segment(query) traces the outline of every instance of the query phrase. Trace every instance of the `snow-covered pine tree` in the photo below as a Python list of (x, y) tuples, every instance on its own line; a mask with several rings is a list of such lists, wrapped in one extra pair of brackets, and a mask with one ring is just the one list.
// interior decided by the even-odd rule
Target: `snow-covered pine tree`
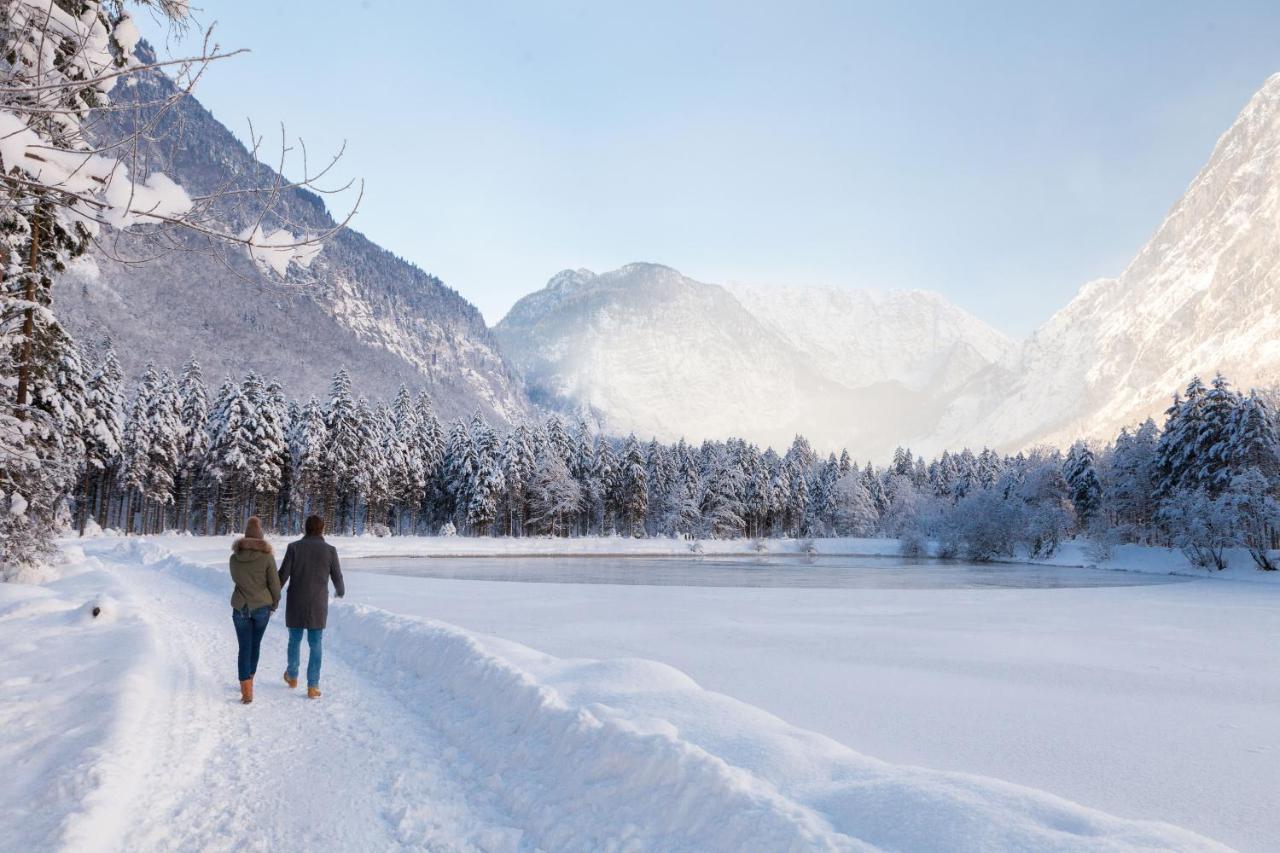
[(1228, 462), (1233, 478), (1251, 470), (1257, 470), (1263, 477), (1275, 481), (1280, 475), (1280, 435), (1277, 431), (1275, 414), (1271, 410), (1264, 397), (1252, 391), (1248, 396), (1239, 399), (1238, 404), (1233, 411), (1230, 425), (1229, 454)]
[(417, 443), (422, 455), (423, 476), (425, 481), (424, 494), (421, 511), (427, 522), (434, 529), (441, 513), (441, 509), (447, 501), (447, 492), (444, 482), (445, 437), (443, 428), (435, 413), (432, 401), (428, 393), (423, 389), (419, 394), (416, 405), (421, 434)]
[(399, 533), (405, 533), (407, 520), (409, 530), (416, 527), (417, 519), (426, 498), (427, 480), (426, 470), (427, 454), (419, 409), (406, 386), (402, 384), (397, 392), (392, 411), (396, 445), (394, 452), (396, 459), (392, 467), (392, 490), (394, 503), (397, 508), (395, 530)]
[(168, 508), (173, 506), (175, 480), (180, 462), (183, 439), (180, 405), (176, 381), (172, 374), (166, 369), (153, 380), (144, 379), (144, 383), (152, 382), (153, 387), (148, 399), (149, 442), (143, 486), (145, 502), (150, 505), (149, 513), (144, 513), (143, 528), (145, 532), (161, 533), (168, 525)]
[(444, 492), (447, 497), (445, 504), (446, 516), (452, 519), (455, 524), (465, 525), (465, 518), (472, 496), (471, 491), (478, 466), (475, 444), (466, 423), (458, 418), (450, 427), (443, 461), (444, 469), (443, 478)]
[(646, 449), (646, 463), (649, 493), (647, 504), (647, 513), (646, 528), (649, 535), (658, 535), (663, 532), (663, 522), (668, 512), (668, 500), (677, 471), (672, 455), (665, 446), (655, 438), (650, 440)]
[[(585, 420), (580, 419), (574, 431), (569, 437), (571, 447), (567, 461), (570, 472), (579, 483), (582, 489), (584, 509), (571, 522), (576, 532), (582, 535), (590, 534), (596, 515), (596, 507), (601, 501), (602, 487), (597, 478), (596, 465), (596, 453), (597, 437)], [(554, 425), (548, 422), (547, 436), (549, 444), (555, 444), (551, 437), (554, 433)]]
[(1186, 389), (1186, 397), (1176, 393), (1171, 405), (1166, 411), (1166, 418), (1157, 448), (1159, 474), (1157, 496), (1162, 499), (1185, 486), (1195, 487), (1198, 483), (1199, 470), (1193, 458), (1199, 438), (1206, 390), (1199, 377), (1194, 377)]
[(1232, 476), (1231, 463), (1234, 453), (1232, 441), (1236, 408), (1240, 405), (1240, 398), (1231, 388), (1226, 379), (1219, 373), (1215, 377), (1205, 395), (1199, 431), (1194, 440), (1194, 446), (1188, 453), (1188, 459), (1195, 471), (1195, 481), (1213, 496), (1220, 494), (1229, 484)]
[[(180, 415), (183, 438), (174, 490), (179, 529), (190, 530), (191, 507), (197, 486), (201, 481), (203, 468), (209, 445), (208, 423), (209, 415), (208, 395), (200, 363), (193, 356), (185, 366), (179, 383)], [(207, 529), (207, 513), (197, 513), (201, 520), (201, 529)]]
[[(990, 447), (984, 447), (977, 457), (976, 468), (976, 478), (979, 488), (989, 489), (993, 487), (999, 478), (1003, 465), (999, 456)], [(924, 486), (921, 481), (917, 486)]]
[(327, 469), (328, 457), (328, 434), (323, 408), (313, 397), (303, 408), (290, 433), (290, 448), (294, 474), (291, 510), (300, 516), (323, 511), (332, 483)]
[(662, 525), (673, 535), (688, 538), (698, 535), (702, 524), (702, 498), (700, 481), (682, 477), (677, 477), (667, 500), (667, 517)]
[(537, 459), (533, 448), (531, 431), (523, 424), (518, 424), (504, 439), (501, 455), (501, 463), (506, 495), (507, 533), (512, 536), (523, 536), (526, 522), (530, 514), (530, 501), (532, 484), (537, 470)]
[(900, 446), (895, 449), (891, 463), (889, 467), (889, 473), (903, 476), (910, 477), (914, 469), (914, 462), (912, 454), (910, 450)]
[(98, 366), (92, 373), (86, 385), (86, 399), (91, 412), (85, 423), (84, 441), (86, 452), (83, 481), (80, 498), (77, 502), (77, 529), (83, 534), (89, 518), (94, 517), (101, 528), (107, 526), (107, 510), (115, 474), (120, 464), (124, 423), (125, 404), (123, 386), (123, 375), (112, 344), (108, 340), (103, 342), (98, 359)]
[(268, 529), (277, 530), (283, 527), (282, 521), (287, 515), (293, 483), (292, 457), (289, 440), (292, 425), (300, 413), (295, 402), (288, 400), (278, 380), (272, 380), (266, 387), (266, 406), (270, 425), (268, 433), (273, 467), (278, 475), (274, 482), (274, 492), (268, 491), (270, 499), (266, 506)]
[(141, 381), (135, 391), (123, 432), (123, 454), (121, 475), (123, 490), (120, 516), (123, 528), (128, 531), (139, 531), (145, 514), (145, 494), (152, 439), (149, 414), (154, 406), (153, 398), (159, 393), (156, 387), (158, 377), (153, 364), (147, 364)]
[(766, 528), (770, 507), (770, 480), (768, 470), (761, 457), (757, 446), (740, 440), (736, 445), (735, 455), (742, 474), (742, 487), (743, 515), (747, 536), (756, 537)]
[(562, 419), (554, 413), (546, 419), (545, 428), (550, 445), (561, 457), (572, 470), (574, 445), (572, 438), (569, 434)]
[(280, 465), (287, 445), (283, 396), (278, 386), (270, 393), (263, 378), (255, 371), (249, 371), (242, 385), (242, 395), (245, 405), (244, 428), (252, 436), (251, 449), (248, 460), (246, 488), (247, 513), (260, 515), (267, 529), (273, 529), (275, 499), (283, 484), (284, 472)]
[(910, 478), (914, 489), (923, 496), (931, 494), (928, 465), (923, 456), (916, 456), (915, 464)]
[[(20, 362), (26, 365), (25, 385), (20, 396), (12, 382), (0, 382), (0, 579), (46, 559), (53, 552), (53, 537), (62, 523), (58, 513), (80, 477), (85, 455), (84, 422), (93, 415), (85, 390), (85, 373), (79, 348), (45, 306), (34, 306), (30, 312), (8, 310), (0, 301), (0, 368)], [(23, 313), (36, 315), (27, 337), (8, 334)]]
[(790, 520), (792, 502), (790, 466), (770, 448), (766, 453), (763, 460), (768, 467), (770, 480), (769, 494), (771, 503), (770, 512), (770, 533), (784, 536), (791, 535)]
[(0, 580), (26, 566), (45, 561), (52, 552), (52, 539), (58, 527), (58, 513), (69, 487), (78, 481), (83, 458), (83, 421), (90, 413), (84, 391), (84, 371), (78, 346), (49, 311), (49, 284), (56, 265), (43, 265), (32, 274), (23, 273), (22, 265), (3, 253), (15, 235), (7, 229), (25, 227), (22, 213), (0, 207), (0, 376), (6, 380), (0, 383)]
[(815, 454), (808, 440), (802, 435), (797, 434), (794, 439), (784, 458), (789, 461), (800, 470), (806, 472), (813, 466), (816, 460)]
[(390, 413), (384, 404), (373, 405), (362, 396), (356, 404), (356, 422), (359, 428), (359, 455), (362, 461), (355, 478), (356, 491), (364, 504), (363, 532), (380, 533), (385, 525), (393, 487), (393, 467), (397, 461), (396, 439)]
[(344, 366), (336, 373), (330, 387), (329, 397), (325, 412), (325, 422), (328, 441), (325, 465), (329, 478), (329, 484), (325, 493), (324, 513), (331, 529), (343, 532), (350, 532), (354, 518), (355, 505), (358, 495), (358, 481), (364, 461), (362, 457), (364, 425), (359, 422), (356, 403), (353, 398), (349, 373)]
[[(878, 520), (887, 512), (889, 505), (889, 498), (886, 492), (883, 479), (876, 471), (872, 464), (869, 460), (862, 472), (863, 484), (872, 503), (872, 507)], [(948, 455), (944, 453), (944, 459)]]
[(632, 537), (642, 537), (645, 533), (644, 524), (648, 509), (648, 474), (643, 451), (633, 432), (628, 437), (624, 445), (618, 478), (619, 500), (619, 513), (626, 535)]
[(585, 497), (592, 502), (592, 515), (594, 528), (601, 536), (616, 532), (616, 524), (619, 513), (620, 495), (619, 462), (610, 439), (604, 436), (598, 436), (596, 441), (590, 487)]
[[(835, 528), (837, 503), (836, 485), (840, 477), (838, 463), (833, 453), (819, 468), (814, 481), (815, 486), (811, 514), (812, 520), (811, 529), (822, 535), (831, 535)], [(910, 472), (914, 466), (908, 450), (904, 469), (907, 473), (900, 475), (909, 482)]]
[[(953, 456), (945, 450), (930, 468), (930, 484), (935, 496), (953, 502), (957, 499), (957, 483), (959, 479), (959, 473)], [(875, 493), (869, 489), (873, 499), (877, 499)]]
[(1111, 451), (1104, 488), (1105, 503), (1122, 535), (1131, 541), (1148, 543), (1158, 506), (1156, 495), (1159, 488), (1160, 462), (1159, 455), (1160, 432), (1154, 421), (1149, 418), (1132, 433), (1125, 429), (1121, 431)]
[(497, 518), (504, 485), (500, 448), (494, 431), (477, 416), (472, 425), (477, 467), (474, 476), (466, 512), (468, 528), (476, 535), (487, 535), (492, 533), (494, 523)]
[(704, 486), (699, 507), (702, 525), (701, 533), (712, 538), (730, 538), (743, 535), (745, 530), (744, 509), (742, 498), (743, 486), (740, 469), (733, 462), (723, 444), (703, 443), (703, 478)]
[(247, 516), (243, 511), (252, 489), (251, 465), (256, 453), (251, 407), (245, 396), (242, 385), (227, 377), (217, 394), (209, 418), (209, 449), (203, 469), (203, 480), (214, 502), (214, 529), (216, 533), (228, 533), (238, 529)]
[(1098, 474), (1094, 454), (1087, 442), (1081, 440), (1072, 445), (1064, 461), (1062, 473), (1066, 483), (1069, 497), (1074, 507), (1080, 529), (1086, 529), (1103, 507), (1103, 492), (1101, 480)]
[(810, 502), (809, 481), (806, 467), (802, 467), (803, 456), (789, 451), (782, 464), (784, 472), (785, 482), (784, 493), (786, 501), (784, 508), (784, 528), (787, 535), (794, 537), (808, 535), (807, 524)]
[(954, 463), (956, 475), (953, 487), (953, 497), (958, 500), (964, 497), (979, 486), (980, 479), (977, 459), (970, 449), (966, 447), (958, 454), (952, 457)]

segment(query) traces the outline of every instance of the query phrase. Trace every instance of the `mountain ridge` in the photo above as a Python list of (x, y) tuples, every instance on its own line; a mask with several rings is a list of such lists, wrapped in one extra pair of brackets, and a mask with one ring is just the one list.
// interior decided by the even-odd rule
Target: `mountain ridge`
[[(389, 397), (400, 383), (429, 390), (445, 416), (463, 416), (475, 411), (508, 423), (532, 411), (523, 390), (478, 310), (444, 282), (381, 247), (355, 229), (336, 232), (310, 266), (306, 284), (294, 276), (281, 282), (265, 280), (242, 253), (230, 251), (226, 266), (202, 253), (195, 241), (154, 261), (138, 265), (122, 264), (99, 246), (54, 291), (55, 306), (61, 318), (83, 340), (111, 337), (127, 373), (136, 377), (148, 360), (175, 371), (193, 354), (203, 363), (208, 380), (252, 370), (280, 379), (294, 396), (323, 395), (335, 370), (345, 365), (362, 395)], [(255, 186), (269, 185), (276, 172), (253, 157), (243, 144), (193, 97), (185, 97), (162, 119), (155, 137), (144, 142), (141, 151), (152, 170), (164, 171), (193, 194), (210, 192), (236, 174)], [(322, 197), (299, 187), (281, 193), (280, 211), (319, 234), (333, 227)], [(118, 105), (155, 103), (176, 93), (171, 80), (157, 72), (143, 75), (112, 99)], [(128, 135), (137, 119), (126, 109), (100, 116), (101, 134), (107, 138)], [(134, 244), (129, 233), (109, 235), (106, 241), (126, 255)], [(246, 225), (233, 208), (219, 211), (232, 232)], [(151, 115), (151, 108), (138, 107), (141, 118)]]
[(1280, 74), (1275, 74), (1250, 98), (1230, 127), (1218, 138), (1207, 161), (1140, 250), (1117, 276), (1091, 281), (1025, 341), (1012, 364), (986, 370), (957, 395), (935, 429), (915, 442), (930, 450), (988, 442), (1003, 449), (1017, 449), (1036, 442), (1062, 446), (1079, 437), (1105, 442), (1122, 427), (1162, 413), (1172, 395), (1193, 375), (1221, 372), (1243, 386), (1270, 384), (1280, 378), (1280, 156)]
[[(928, 303), (934, 333), (922, 336), (900, 310), (895, 323), (878, 320), (864, 331), (872, 342), (900, 336), (912, 344), (869, 368), (858, 365), (860, 351), (838, 343), (840, 324), (829, 326), (823, 340), (801, 339), (800, 329), (811, 315), (804, 303), (788, 313), (756, 289), (698, 282), (661, 263), (634, 262), (612, 271), (564, 270), (552, 276), (545, 287), (521, 298), (495, 329), (500, 345), (523, 374), (533, 397), (563, 408), (584, 408), (596, 414), (607, 430), (697, 441), (733, 435), (782, 448), (799, 432), (824, 449), (847, 447), (861, 455), (874, 456), (889, 452), (905, 417), (933, 417), (934, 403), (919, 391), (940, 381), (938, 357), (955, 346), (985, 364), (984, 351), (1006, 352), (1009, 342), (999, 333), (934, 294), (860, 295), (815, 289), (810, 298), (837, 302), (846, 313), (857, 300)], [(963, 340), (968, 325), (983, 331), (973, 347)], [(796, 303), (797, 288), (781, 298)], [(897, 361), (894, 371), (883, 367)]]

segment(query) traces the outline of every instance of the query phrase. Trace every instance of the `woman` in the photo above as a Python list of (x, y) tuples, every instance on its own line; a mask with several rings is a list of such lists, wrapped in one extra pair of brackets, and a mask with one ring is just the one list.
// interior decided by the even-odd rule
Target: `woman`
[(239, 647), (238, 667), (242, 704), (250, 704), (253, 699), (253, 679), (258, 664), (261, 641), (272, 613), (277, 609), (280, 600), (281, 588), (272, 546), (264, 539), (260, 519), (255, 516), (248, 520), (244, 536), (233, 543), (230, 561), (230, 572), (235, 588), (231, 598), (232, 614)]

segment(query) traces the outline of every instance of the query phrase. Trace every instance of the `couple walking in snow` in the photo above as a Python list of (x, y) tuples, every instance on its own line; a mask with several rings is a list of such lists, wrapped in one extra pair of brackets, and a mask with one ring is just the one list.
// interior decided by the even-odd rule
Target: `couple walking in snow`
[(231, 598), (232, 616), (239, 648), (238, 665), (242, 704), (253, 700), (253, 682), (259, 658), (261, 642), (272, 614), (278, 607), (283, 589), (287, 588), (286, 623), (289, 635), (285, 681), (291, 689), (297, 687), (300, 664), (300, 648), (304, 633), (308, 642), (307, 698), (318, 698), (323, 632), (326, 628), (330, 580), (339, 599), (346, 593), (336, 549), (324, 540), (324, 520), (314, 514), (306, 519), (303, 538), (289, 544), (283, 561), (277, 571), (272, 545), (265, 539), (260, 521), (255, 515), (248, 520), (244, 536), (233, 543), (229, 571), (235, 587)]

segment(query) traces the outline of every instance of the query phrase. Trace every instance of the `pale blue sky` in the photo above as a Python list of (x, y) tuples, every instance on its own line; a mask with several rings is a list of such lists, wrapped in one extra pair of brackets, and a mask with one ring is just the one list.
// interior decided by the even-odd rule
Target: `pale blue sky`
[(606, 270), (637, 259), (665, 263), (701, 280), (934, 289), (1010, 334), (1024, 335), (1068, 300), (1085, 280), (1118, 273), (1159, 223), (1253, 91), (1280, 66), (1280, 4), (1272, 3), (859, 3), (434, 3), (208, 0), (198, 19), (217, 23), (220, 43), (253, 51), (212, 68), (197, 94), (218, 118), (243, 135), (246, 117), (268, 130), (282, 121), (317, 154), (349, 141), (342, 174), (364, 177), (367, 193), (354, 227), (446, 281), (497, 322), (513, 302), (567, 266)]

